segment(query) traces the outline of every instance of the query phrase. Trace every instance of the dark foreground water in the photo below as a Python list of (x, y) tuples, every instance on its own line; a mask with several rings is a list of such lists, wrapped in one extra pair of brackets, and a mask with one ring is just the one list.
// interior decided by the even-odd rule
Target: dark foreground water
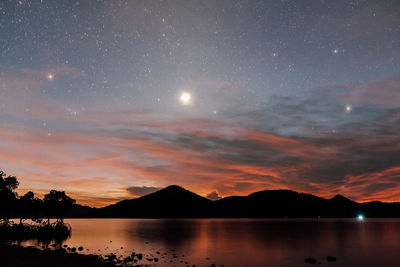
[[(305, 258), (312, 257), (317, 259), (323, 266), (400, 266), (400, 219), (367, 219), (360, 221), (356, 219), (302, 220), (269, 220), (247, 219), (197, 219), (193, 220), (141, 219), (70, 219), (66, 220), (72, 227), (72, 236), (62, 244), (72, 247), (84, 246), (84, 250), (79, 253), (106, 255), (112, 253), (123, 256), (128, 256), (134, 251), (145, 255), (143, 262), (156, 266), (208, 266), (212, 264), (228, 266), (313, 266), (304, 262)], [(29, 246), (44, 246), (34, 241), (25, 241), (20, 245)], [(333, 256), (337, 257), (337, 262), (327, 262), (326, 256)], [(158, 263), (150, 262), (145, 258), (159, 258)]]

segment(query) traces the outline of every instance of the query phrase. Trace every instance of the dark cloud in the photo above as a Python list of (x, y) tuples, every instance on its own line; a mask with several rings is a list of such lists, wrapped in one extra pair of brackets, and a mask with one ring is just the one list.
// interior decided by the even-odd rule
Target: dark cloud
[(200, 136), (193, 134), (181, 134), (177, 133), (176, 139), (171, 141), (173, 145), (186, 149), (201, 151), (208, 154), (220, 157), (230, 162), (240, 164), (246, 164), (264, 166), (280, 166), (291, 165), (302, 161), (299, 157), (285, 153), (284, 151), (280, 151), (276, 146), (270, 146), (263, 144), (256, 140), (251, 140), (243, 138), (233, 138), (229, 136), (224, 137), (222, 136), (217, 137), (215, 136)]
[(362, 193), (366, 195), (372, 195), (390, 188), (392, 188), (400, 185), (400, 183), (375, 183), (373, 184), (369, 184), (365, 186), (362, 190)]
[(150, 194), (151, 193), (155, 192), (163, 188), (156, 187), (138, 186), (130, 186), (132, 187), (128, 187), (127, 190), (131, 196), (139, 197)]
[(219, 196), (219, 195), (216, 191), (212, 191), (214, 192), (209, 193), (206, 197), (209, 199), (214, 201), (217, 200), (221, 199), (223, 197)]
[[(186, 167), (193, 170), (199, 169), (212, 158), (222, 163), (218, 166), (207, 166), (210, 172), (209, 179), (219, 176), (233, 176), (241, 181), (232, 184), (244, 184), (244, 187), (229, 186), (225, 187), (220, 185), (215, 187), (225, 194), (229, 189), (238, 192), (246, 192), (250, 190), (268, 189), (271, 181), (278, 182), (273, 187), (282, 187), (317, 192), (329, 188), (350, 187), (349, 176), (357, 176), (373, 172), (380, 172), (398, 165), (400, 161), (400, 152), (392, 146), (400, 142), (400, 138), (396, 134), (400, 127), (395, 123), (398, 112), (392, 108), (388, 110), (365, 107), (353, 110), (354, 114), (345, 114), (343, 110), (338, 110), (338, 104), (330, 104), (340, 115), (332, 115), (328, 122), (321, 120), (321, 116), (330, 116), (322, 107), (306, 107), (310, 105), (328, 105), (329, 101), (320, 103), (312, 98), (304, 102), (295, 103), (294, 99), (284, 98), (276, 102), (279, 110), (287, 112), (287, 118), (298, 124), (297, 128), (302, 130), (292, 134), (287, 138), (282, 138), (275, 132), (268, 134), (262, 126), (254, 125), (254, 133), (250, 133), (251, 129), (247, 129), (242, 126), (237, 126), (225, 135), (217, 134), (218, 125), (210, 129), (194, 122), (186, 121), (176, 121), (170, 124), (146, 125), (146, 131), (141, 133), (141, 129), (117, 131), (120, 137), (139, 137), (174, 150), (199, 153), (205, 159), (198, 163), (185, 163)], [(265, 115), (265, 119), (282, 131), (274, 120)], [(299, 120), (295, 122), (290, 114), (296, 112)], [(312, 130), (318, 125), (326, 131)], [(319, 117), (313, 117), (316, 111), (320, 112)], [(261, 125), (262, 117), (261, 112), (258, 117)], [(324, 97), (315, 95), (316, 100)], [(147, 170), (151, 171), (153, 167), (148, 166)], [(211, 121), (203, 124), (212, 125)], [(228, 167), (236, 166), (235, 170)], [(323, 94), (327, 90), (318, 92)], [(327, 130), (333, 128), (334, 132)], [(273, 171), (264, 171), (269, 169)]]
[(328, 87), (335, 89), (345, 89), (341, 95), (341, 98), (344, 100), (362, 103), (378, 105), (382, 106), (387, 108), (392, 106), (399, 107), (400, 91), (400, 74), (396, 74), (391, 76), (385, 77), (369, 82), (365, 83), (343, 84), (333, 84)]

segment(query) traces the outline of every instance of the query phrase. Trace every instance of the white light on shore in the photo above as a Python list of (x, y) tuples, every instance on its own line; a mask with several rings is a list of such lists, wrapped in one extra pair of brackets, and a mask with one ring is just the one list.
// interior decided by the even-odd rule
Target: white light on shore
[(357, 216), (358, 220), (362, 221), (363, 219), (364, 221), (364, 215), (360, 214)]

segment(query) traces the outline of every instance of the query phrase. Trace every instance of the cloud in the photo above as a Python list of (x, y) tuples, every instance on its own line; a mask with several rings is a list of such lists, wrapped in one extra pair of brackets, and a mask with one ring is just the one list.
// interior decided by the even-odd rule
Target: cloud
[(131, 195), (135, 197), (139, 197), (150, 194), (151, 193), (155, 192), (163, 188), (156, 187), (140, 186), (130, 186), (132, 187), (128, 187), (127, 190), (129, 193)]
[(82, 70), (78, 68), (68, 65), (54, 65), (45, 68), (35, 69), (29, 68), (25, 68), (21, 70), (22, 73), (29, 76), (36, 78), (47, 79), (49, 74), (53, 75), (54, 78), (60, 77), (81, 78), (86, 76), (85, 72)]
[[(78, 192), (83, 196), (79, 201), (88, 201), (98, 195), (107, 195), (111, 199), (123, 199), (129, 196), (140, 196), (159, 188), (143, 186), (149, 181), (162, 187), (171, 184), (179, 184), (199, 194), (206, 195), (213, 189), (224, 195), (244, 195), (258, 190), (287, 188), (327, 196), (338, 193), (345, 193), (357, 200), (379, 192), (380, 199), (393, 198), (393, 192), (385, 196), (390, 188), (383, 186), (379, 187), (367, 186), (376, 183), (397, 183), (397, 181), (385, 181), (389, 176), (379, 174), (395, 166), (400, 160), (398, 131), (400, 123), (390, 116), (380, 120), (374, 131), (381, 134), (371, 139), (368, 135), (357, 135), (353, 138), (344, 136), (341, 132), (351, 124), (339, 126), (337, 134), (321, 133), (312, 135), (285, 137), (245, 127), (239, 124), (210, 120), (141, 121), (134, 123), (127, 121), (117, 112), (101, 114), (103, 121), (98, 121), (86, 130), (81, 129), (72, 131), (60, 130), (49, 137), (44, 130), (26, 127), (22, 129), (3, 124), (0, 133), (0, 158), (5, 168), (18, 168), (23, 179), (21, 185), (50, 188), (54, 185)], [(360, 130), (362, 126), (354, 126), (348, 131)], [(129, 186), (132, 181), (140, 185), (133, 187)], [(114, 128), (106, 128), (111, 120)], [(67, 151), (60, 155), (59, 150)], [(21, 167), (20, 162), (27, 162)], [(111, 193), (108, 188), (115, 188)], [(398, 113), (392, 109), (391, 114)], [(124, 185), (125, 189), (117, 189)]]
[(339, 95), (343, 101), (371, 104), (385, 106), (394, 106), (399, 107), (400, 103), (399, 101), (400, 97), (400, 73), (392, 76), (386, 77), (372, 81), (367, 83), (351, 84), (332, 84), (327, 86), (328, 88), (345, 89)]
[(216, 191), (214, 191), (206, 195), (207, 198), (214, 201), (217, 200), (218, 200), (222, 198)]
[[(400, 108), (395, 106), (395, 102), (379, 100), (373, 104), (373, 97), (361, 98), (350, 114), (343, 110), (345, 95), (349, 97), (358, 90), (373, 91), (381, 85), (388, 92), (396, 91), (396, 85), (389, 77), (386, 82), (374, 82), (353, 88), (342, 86), (336, 90), (316, 87), (306, 98), (274, 97), (265, 106), (249, 111), (235, 109), (212, 119), (176, 115), (169, 117), (159, 116), (159, 111), (153, 109), (123, 108), (107, 111), (94, 105), (75, 116), (68, 115), (65, 103), (59, 103), (53, 99), (38, 98), (34, 90), (29, 90), (32, 102), (37, 99), (46, 105), (32, 106), (27, 114), (23, 109), (18, 113), (6, 108), (13, 117), (21, 116), (20, 120), (1, 120), (0, 125), (0, 160), (5, 171), (15, 174), (21, 179), (21, 191), (30, 188), (35, 191), (43, 192), (54, 187), (72, 192), (79, 203), (90, 205), (105, 205), (133, 196), (137, 197), (172, 184), (178, 184), (201, 195), (217, 192), (222, 195), (245, 195), (258, 190), (286, 188), (328, 197), (340, 193), (357, 200), (389, 200), (400, 199), (398, 164), (400, 160)], [(27, 84), (37, 89), (41, 84), (30, 83), (26, 78), (6, 79), (0, 80), (16, 88)], [(41, 121), (47, 121), (52, 127), (44, 127)], [(102, 200), (96, 201), (96, 196), (102, 196)], [(28, 118), (29, 123), (19, 123)]]

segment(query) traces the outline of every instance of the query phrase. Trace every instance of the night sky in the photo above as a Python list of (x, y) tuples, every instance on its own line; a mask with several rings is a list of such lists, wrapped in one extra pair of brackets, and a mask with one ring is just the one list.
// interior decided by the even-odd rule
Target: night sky
[(285, 188), (326, 197), (342, 194), (358, 201), (375, 200), (400, 201), (400, 4), (399, 0), (353, 1), (305, 0), (301, 1), (210, 1), (30, 0), (0, 0), (0, 168), (8, 174), (17, 175), (21, 183), (19, 193), (31, 190), (42, 194), (51, 189), (64, 190), (79, 203), (100, 206), (141, 195), (172, 184), (178, 184), (201, 195), (214, 199), (231, 195), (244, 195), (259, 190)]

